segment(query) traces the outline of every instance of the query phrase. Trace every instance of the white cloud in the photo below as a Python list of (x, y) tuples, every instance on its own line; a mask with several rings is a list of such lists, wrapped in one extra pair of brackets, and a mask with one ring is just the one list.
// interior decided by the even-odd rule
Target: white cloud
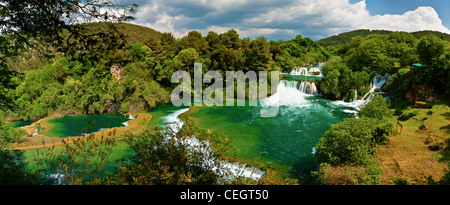
[(225, 32), (232, 28), (238, 31), (241, 37), (253, 37), (263, 35), (270, 35), (274, 37), (293, 37), (297, 34), (317, 39), (356, 29), (380, 29), (411, 32), (421, 30), (433, 30), (450, 33), (449, 29), (444, 26), (436, 11), (431, 7), (419, 7), (415, 10), (399, 15), (370, 15), (365, 0), (352, 4), (347, 0), (303, 0), (281, 1), (278, 5), (268, 1), (244, 0), (156, 0), (141, 7), (136, 16), (136, 23), (164, 32), (172, 32), (177, 37), (181, 37), (187, 34), (189, 30), (198, 30), (205, 34), (210, 30), (220, 33)]
[(385, 15), (381, 16), (379, 15), (371, 17), (370, 27), (375, 28), (390, 30), (397, 30), (406, 31), (410, 32), (420, 30), (432, 30), (439, 31), (450, 34), (450, 30), (444, 26), (443, 27), (442, 21), (439, 17), (436, 11), (431, 7), (418, 7), (416, 10), (407, 12), (402, 15)]
[(136, 13), (136, 20), (134, 23), (149, 27), (158, 31), (163, 32), (169, 32), (173, 33), (175, 37), (181, 37), (185, 35), (190, 31), (187, 27), (178, 26), (190, 20), (182, 15), (174, 16), (168, 15), (164, 8), (155, 2), (155, 3), (140, 7), (140, 11)]

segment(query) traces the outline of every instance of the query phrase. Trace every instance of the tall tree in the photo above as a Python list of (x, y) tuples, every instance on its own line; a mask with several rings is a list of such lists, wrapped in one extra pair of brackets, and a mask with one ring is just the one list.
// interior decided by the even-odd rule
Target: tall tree
[(5, 62), (7, 58), (17, 56), (20, 52), (34, 47), (38, 43), (59, 48), (59, 51), (68, 55), (72, 55), (78, 52), (90, 53), (99, 50), (105, 50), (123, 46), (122, 34), (119, 34), (113, 26), (113, 24), (109, 24), (106, 28), (93, 30), (83, 23), (102, 21), (119, 22), (133, 19), (131, 15), (137, 6), (134, 4), (119, 4), (105, 0), (86, 0), (82, 1), (76, 0), (0, 0), (0, 98), (0, 108), (5, 108), (12, 103), (6, 98), (4, 94), (6, 90), (12, 87), (10, 79), (15, 73), (8, 70)]
[(444, 54), (445, 45), (442, 40), (437, 37), (433, 35), (428, 35), (426, 36), (421, 38), (417, 46), (417, 52), (419, 56), (419, 60), (426, 65), (431, 67), (438, 62), (440, 56)]

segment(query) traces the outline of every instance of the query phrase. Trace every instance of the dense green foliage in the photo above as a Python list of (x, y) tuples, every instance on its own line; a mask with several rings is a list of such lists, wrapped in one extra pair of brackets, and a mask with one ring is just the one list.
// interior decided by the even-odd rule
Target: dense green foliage
[[(208, 144), (203, 143), (196, 145), (186, 143), (184, 135), (187, 131), (183, 130), (183, 134), (175, 133), (169, 128), (155, 127), (155, 129), (138, 134), (127, 133), (123, 141), (118, 141), (113, 131), (103, 136), (97, 138), (92, 135), (70, 141), (64, 140), (64, 146), (60, 148), (53, 147), (38, 151), (38, 161), (37, 165), (41, 167), (41, 179), (35, 178), (33, 182), (40, 184), (90, 185), (207, 185), (211, 185), (228, 183), (217, 168), (222, 167), (217, 161), (220, 155), (218, 151), (206, 153), (205, 150), (209, 150)], [(119, 143), (125, 143), (127, 154), (118, 160), (115, 165), (111, 167), (110, 156)], [(200, 138), (206, 137), (200, 134)], [(203, 162), (212, 163), (208, 165)]]
[(389, 108), (389, 106), (387, 102), (382, 96), (378, 95), (376, 95), (369, 103), (365, 105), (361, 111), (359, 112), (359, 116), (364, 117), (372, 118), (380, 120), (382, 120), (392, 116), (392, 114)]
[[(171, 33), (160, 33), (153, 30), (129, 24), (115, 24), (119, 33), (124, 33), (125, 47), (101, 51), (84, 55), (76, 53), (71, 57), (55, 56), (53, 63), (33, 58), (17, 63), (18, 58), (9, 61), (9, 68), (22, 75), (9, 80), (17, 85), (17, 88), (5, 91), (5, 96), (13, 102), (14, 108), (8, 111), (4, 115), (18, 119), (29, 119), (36, 120), (54, 113), (65, 115), (77, 113), (97, 113), (139, 111), (147, 109), (168, 101), (168, 91), (176, 85), (171, 83), (171, 75), (176, 71), (183, 70), (187, 71), (193, 75), (193, 67), (196, 62), (203, 63), (203, 72), (210, 70), (215, 70), (225, 74), (226, 71), (268, 71), (285, 70), (289, 71), (297, 65), (316, 63), (327, 59), (329, 55), (317, 44), (308, 38), (303, 38), (299, 35), (294, 39), (287, 41), (268, 41), (263, 36), (255, 39), (240, 39), (238, 33), (234, 30), (219, 34), (210, 31), (206, 37), (196, 31), (191, 31), (184, 37), (176, 40)], [(95, 23), (83, 25), (90, 30), (105, 30), (110, 23)], [(23, 55), (38, 55), (33, 49)], [(117, 74), (113, 72), (113, 67), (119, 63)]]
[(319, 161), (321, 165), (318, 171), (313, 172), (313, 176), (322, 184), (378, 184), (381, 172), (374, 161), (373, 157), (379, 146), (385, 144), (388, 136), (392, 131), (394, 127), (388, 120), (391, 115), (391, 111), (388, 107), (386, 100), (381, 96), (377, 96), (360, 111), (360, 118), (350, 118), (343, 121), (332, 126), (319, 141), (317, 145), (317, 153)]
[(381, 30), (377, 30), (359, 29), (361, 30), (356, 30), (348, 32), (343, 33), (329, 37), (317, 41), (320, 45), (324, 46), (328, 46), (349, 43), (352, 39), (354, 37), (364, 37), (373, 34), (385, 34), (389, 35), (392, 31)]
[(186, 143), (188, 139), (179, 134), (175, 134), (171, 129), (163, 129), (157, 128), (151, 132), (146, 132), (139, 135), (130, 135), (126, 137), (131, 153), (128, 157), (124, 159), (124, 164), (119, 167), (116, 176), (117, 183), (127, 185), (212, 185), (220, 183), (221, 177), (218, 171), (213, 167), (218, 165), (217, 160), (217, 156), (214, 152), (205, 153), (208, 148), (208, 144), (203, 144), (195, 145)]
[(320, 162), (325, 162), (334, 165), (346, 164), (361, 165), (368, 161), (376, 151), (377, 146), (385, 142), (387, 136), (390, 132), (392, 128), (391, 124), (380, 123), (375, 119), (363, 117), (358, 119), (355, 118), (347, 119), (340, 123), (334, 124), (330, 130), (328, 130), (317, 145), (317, 149)]
[[(394, 32), (392, 31), (382, 30), (378, 30), (358, 29), (360, 30), (349, 31), (351, 32), (346, 32), (319, 40), (317, 43), (325, 47), (336, 45), (349, 43), (352, 39), (354, 37), (363, 37), (374, 34), (389, 35)], [(438, 37), (443, 40), (450, 41), (450, 35), (448, 34), (443, 33), (435, 31), (423, 30), (425, 31), (421, 31), (411, 32), (411, 33), (415, 38), (419, 39), (424, 36), (431, 35), (437, 36)]]
[[(373, 34), (362, 37), (366, 32), (361, 33), (357, 32), (347, 37), (355, 35), (348, 43), (335, 45), (327, 47), (337, 57), (331, 57), (328, 63), (323, 66), (323, 73), (327, 76), (320, 85), (325, 95), (331, 98), (336, 98), (341, 99), (350, 95), (352, 90), (368, 89), (370, 79), (377, 75), (383, 76), (387, 74), (391, 75), (391, 79), (388, 83), (384, 91), (389, 91), (390, 95), (394, 97), (394, 103), (404, 101), (408, 98), (413, 103), (417, 100), (425, 100), (430, 95), (441, 100), (448, 94), (450, 78), (449, 66), (450, 48), (450, 42), (441, 39), (433, 33), (417, 39), (413, 34), (404, 32), (391, 32), (387, 34)], [(414, 63), (421, 63), (428, 66), (428, 69), (418, 68), (411, 68)]]
[(5, 148), (3, 145), (0, 145), (0, 185), (30, 185), (37, 184), (37, 180), (38, 176), (37, 173), (26, 170), (25, 165), (21, 159), (21, 152), (14, 152)]

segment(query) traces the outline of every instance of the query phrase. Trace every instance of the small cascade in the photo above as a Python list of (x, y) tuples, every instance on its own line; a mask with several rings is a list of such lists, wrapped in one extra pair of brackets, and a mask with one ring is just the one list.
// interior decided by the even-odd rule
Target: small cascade
[(133, 120), (131, 119), (136, 119), (136, 116), (134, 116), (131, 114), (129, 114), (128, 117), (128, 119)]
[(289, 74), (289, 75), (293, 75), (310, 76), (323, 76), (321, 69), (323, 63), (319, 63), (317, 66), (313, 67), (297, 67), (292, 70)]
[(285, 87), (290, 88), (294, 88), (301, 92), (301, 93), (313, 95), (318, 95), (318, 90), (315, 84), (315, 82), (303, 81), (302, 82), (296, 81), (290, 81), (282, 80), (280, 83), (285, 85)]
[(391, 77), (387, 74), (383, 76), (378, 75), (373, 78), (370, 84), (370, 90), (359, 100), (357, 100), (357, 92), (355, 89), (355, 94), (352, 102), (348, 103), (347, 104), (344, 100), (342, 101), (337, 101), (338, 104), (342, 104), (353, 107), (359, 111), (361, 109), (369, 102), (374, 98), (375, 94), (375, 90), (381, 88), (390, 78)]

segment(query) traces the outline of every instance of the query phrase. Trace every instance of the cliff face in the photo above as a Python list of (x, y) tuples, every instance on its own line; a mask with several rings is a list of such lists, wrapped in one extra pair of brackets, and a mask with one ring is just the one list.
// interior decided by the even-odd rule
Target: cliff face
[(120, 85), (122, 77), (121, 74), (122, 68), (120, 63), (117, 63), (113, 65), (110, 69), (110, 71), (111, 75), (115, 77), (119, 82)]

